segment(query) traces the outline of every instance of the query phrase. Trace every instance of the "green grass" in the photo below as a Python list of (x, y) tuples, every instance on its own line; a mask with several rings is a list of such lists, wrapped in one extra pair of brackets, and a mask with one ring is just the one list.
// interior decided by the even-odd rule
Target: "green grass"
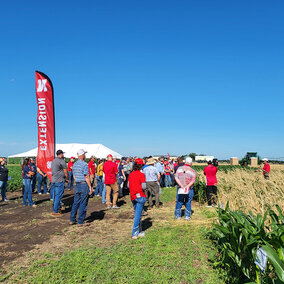
[(31, 268), (21, 274), (17, 280), (23, 280), (29, 283), (76, 283), (86, 281), (86, 283), (182, 283), (221, 283), (216, 272), (211, 269), (208, 264), (207, 257), (211, 258), (214, 257), (214, 251), (211, 247), (211, 243), (205, 239), (203, 232), (199, 228), (191, 226), (181, 225), (179, 226), (169, 226), (157, 229), (151, 230), (144, 239), (134, 240), (130, 240), (124, 243), (106, 249), (95, 247), (88, 249), (83, 249), (75, 250), (65, 254), (58, 260), (52, 260), (48, 257), (35, 263)]
[[(38, 283), (78, 283), (82, 282), (91, 283), (223, 283), (220, 279), (217, 271), (212, 268), (208, 260), (216, 260), (216, 251), (209, 240), (205, 236), (207, 231), (204, 227), (193, 223), (181, 221), (177, 222), (173, 221), (173, 208), (176, 195), (176, 188), (168, 189), (164, 188), (161, 198), (165, 205), (163, 210), (157, 211), (157, 215), (152, 227), (146, 232), (146, 237), (136, 240), (127, 239), (121, 243), (105, 248), (94, 246), (74, 250), (63, 254), (59, 259), (55, 259), (52, 255), (46, 255), (40, 260), (33, 262), (32, 266), (13, 276), (13, 279), (9, 279), (10, 276), (6, 275), (11, 282)], [(209, 213), (198, 212), (205, 219), (213, 216)], [(166, 220), (170, 222), (158, 222)]]

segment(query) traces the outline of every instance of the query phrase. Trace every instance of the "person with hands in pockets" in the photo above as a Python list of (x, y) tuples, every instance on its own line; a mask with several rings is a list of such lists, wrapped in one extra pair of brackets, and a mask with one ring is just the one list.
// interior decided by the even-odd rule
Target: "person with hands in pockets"
[(191, 218), (191, 203), (194, 193), (193, 186), (195, 182), (196, 178), (196, 174), (194, 170), (191, 168), (192, 162), (192, 158), (188, 157), (187, 156), (185, 163), (185, 165), (179, 167), (176, 171), (175, 175), (175, 179), (178, 185), (178, 193), (176, 202), (175, 215), (175, 219), (177, 220), (181, 219), (181, 209), (184, 202), (185, 202), (185, 220), (189, 221)]
[(146, 180), (145, 175), (141, 171), (144, 165), (144, 161), (142, 159), (138, 158), (134, 161), (133, 170), (129, 176), (128, 185), (130, 192), (131, 201), (132, 201), (135, 212), (134, 222), (132, 232), (132, 239), (136, 239), (139, 237), (144, 237), (146, 233), (141, 230), (141, 219), (142, 213), (146, 199), (146, 195), (144, 191), (145, 189), (146, 191)]

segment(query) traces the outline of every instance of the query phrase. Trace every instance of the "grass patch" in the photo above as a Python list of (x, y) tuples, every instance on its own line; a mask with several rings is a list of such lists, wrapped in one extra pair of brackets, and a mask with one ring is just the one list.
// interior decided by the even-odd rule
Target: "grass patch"
[[(210, 260), (216, 260), (216, 251), (211, 242), (206, 237), (207, 229), (202, 225), (192, 222), (174, 221), (173, 215), (176, 195), (176, 188), (162, 188), (161, 201), (165, 204), (162, 208), (151, 212), (153, 225), (146, 233), (146, 237), (137, 240), (125, 239), (120, 243), (107, 247), (100, 247), (91, 243), (86, 247), (63, 253), (60, 257), (53, 254), (45, 254), (40, 260), (34, 261), (32, 265), (13, 274), (4, 276), (7, 282), (12, 283), (18, 282), (23, 283), (79, 283), (83, 282), (90, 283), (209, 283), (223, 283), (220, 279), (218, 272), (211, 267)], [(210, 212), (198, 207), (193, 218), (204, 219), (213, 217)], [(73, 242), (79, 242), (78, 238), (74, 231), (69, 233), (74, 236)]]
[(189, 225), (181, 224), (178, 226), (168, 226), (150, 231), (145, 238), (133, 241), (129, 240), (125, 243), (121, 244), (105, 249), (94, 247), (90, 249), (83, 249), (75, 250), (65, 254), (58, 260), (52, 260), (48, 257), (35, 263), (31, 268), (21, 274), (16, 280), (35, 283), (76, 283), (86, 281), (86, 283), (165, 283), (169, 282), (174, 283), (220, 283), (217, 272), (212, 270), (208, 264), (208, 258), (214, 257), (215, 253), (210, 242), (204, 237), (204, 233), (200, 228)]

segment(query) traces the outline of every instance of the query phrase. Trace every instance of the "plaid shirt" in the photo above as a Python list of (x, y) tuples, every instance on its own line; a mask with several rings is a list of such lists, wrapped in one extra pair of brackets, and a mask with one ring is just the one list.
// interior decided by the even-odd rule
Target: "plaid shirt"
[(88, 164), (86, 162), (79, 159), (75, 162), (72, 169), (73, 175), (75, 177), (75, 181), (78, 182), (84, 182), (86, 181), (85, 178), (86, 175), (89, 175), (89, 171)]

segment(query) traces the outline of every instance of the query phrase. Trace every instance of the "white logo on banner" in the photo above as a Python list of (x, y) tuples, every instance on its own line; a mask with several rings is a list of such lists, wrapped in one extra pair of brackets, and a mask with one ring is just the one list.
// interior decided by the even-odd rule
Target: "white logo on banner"
[(42, 79), (44, 80), (38, 79), (38, 85), (37, 92), (43, 92), (41, 91), (47, 92), (46, 83), (47, 83), (47, 79)]
[(51, 169), (51, 163), (53, 162), (49, 161), (47, 163), (47, 169)]

